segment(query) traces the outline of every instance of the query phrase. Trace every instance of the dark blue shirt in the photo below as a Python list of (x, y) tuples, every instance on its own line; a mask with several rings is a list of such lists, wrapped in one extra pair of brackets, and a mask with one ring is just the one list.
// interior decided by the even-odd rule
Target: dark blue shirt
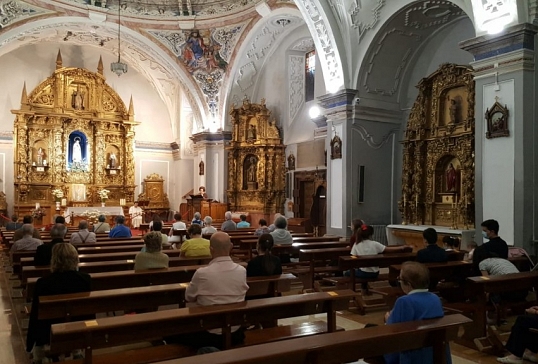
[(122, 224), (117, 224), (109, 233), (109, 237), (113, 238), (114, 237), (123, 237), (128, 238), (132, 236), (131, 231), (128, 227)]
[(447, 254), (445, 250), (436, 244), (429, 244), (427, 247), (417, 252), (416, 260), (421, 263), (438, 263), (447, 262)]

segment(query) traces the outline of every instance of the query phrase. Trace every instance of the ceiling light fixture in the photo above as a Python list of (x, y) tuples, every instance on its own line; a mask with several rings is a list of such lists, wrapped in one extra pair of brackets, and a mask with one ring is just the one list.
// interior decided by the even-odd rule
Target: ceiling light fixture
[(118, 4), (118, 61), (116, 62), (111, 63), (111, 71), (117, 75), (118, 77), (125, 73), (127, 73), (128, 69), (128, 65), (124, 63), (121, 62), (121, 0), (120, 0)]

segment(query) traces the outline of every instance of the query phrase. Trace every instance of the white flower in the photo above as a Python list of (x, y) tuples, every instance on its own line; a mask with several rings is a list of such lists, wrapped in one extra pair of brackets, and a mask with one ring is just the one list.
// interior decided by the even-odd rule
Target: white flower
[(52, 195), (56, 198), (63, 198), (64, 196), (64, 194), (62, 190), (60, 189), (56, 189), (52, 191)]
[(103, 190), (98, 191), (98, 194), (101, 199), (101, 200), (108, 199), (108, 194), (109, 196), (110, 191), (106, 189), (101, 189)]

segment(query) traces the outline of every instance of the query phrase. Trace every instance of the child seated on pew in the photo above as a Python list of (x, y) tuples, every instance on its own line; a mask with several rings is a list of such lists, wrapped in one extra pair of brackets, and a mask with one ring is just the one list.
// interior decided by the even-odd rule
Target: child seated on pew
[[(407, 246), (387, 247), (376, 241), (370, 240), (374, 232), (373, 227), (362, 223), (361, 227), (357, 231), (355, 237), (355, 242), (351, 251), (351, 255), (356, 256), (370, 256), (385, 253), (402, 253), (408, 250), (412, 250), (412, 248)], [(355, 270), (355, 276), (358, 278), (363, 278), (367, 279), (369, 278), (376, 279), (379, 275), (379, 267), (366, 267)], [(365, 282), (361, 284), (363, 290), (367, 293), (368, 287), (368, 283)], [(350, 270), (343, 273), (346, 276), (350, 276)]]

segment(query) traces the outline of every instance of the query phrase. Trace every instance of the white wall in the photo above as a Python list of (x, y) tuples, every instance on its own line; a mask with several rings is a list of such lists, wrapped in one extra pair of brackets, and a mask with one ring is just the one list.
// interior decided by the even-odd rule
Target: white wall
[(142, 122), (136, 129), (135, 140), (167, 142), (173, 142), (172, 130), (169, 115), (164, 104), (157, 93), (146, 79), (131, 66), (128, 72), (120, 77), (110, 72), (110, 63), (118, 60), (115, 55), (107, 52), (104, 48), (71, 45), (67, 43), (43, 43), (25, 46), (0, 57), (0, 78), (3, 87), (0, 87), (0, 130), (13, 130), (14, 115), (10, 113), (10, 109), (19, 109), (22, 89), (25, 80), (28, 94), (54, 72), (57, 52), (61, 50), (64, 67), (74, 67), (85, 68), (96, 73), (99, 57), (103, 56), (104, 71), (107, 82), (117, 92), (127, 107), (132, 94), (133, 98), (136, 120)]

